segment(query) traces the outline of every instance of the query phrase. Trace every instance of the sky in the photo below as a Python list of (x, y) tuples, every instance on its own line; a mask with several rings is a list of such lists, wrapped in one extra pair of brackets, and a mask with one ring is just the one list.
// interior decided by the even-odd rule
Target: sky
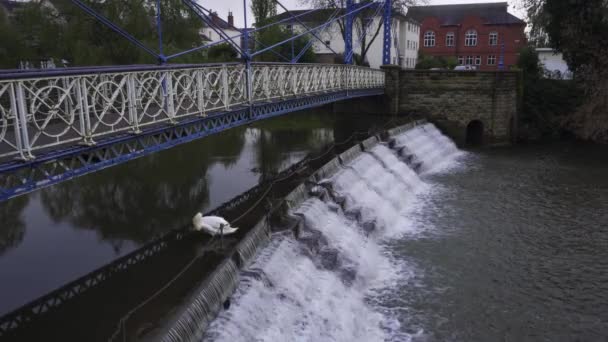
[[(198, 3), (207, 8), (216, 11), (220, 17), (226, 20), (229, 11), (233, 12), (235, 22), (235, 26), (239, 28), (244, 27), (243, 14), (243, 0), (198, 0)], [(497, 2), (503, 2), (507, 1), (509, 4), (509, 12), (523, 19), (525, 13), (520, 7), (520, 0), (450, 0), (427, 0), (428, 5), (455, 4), (470, 3)], [(282, 4), (290, 10), (308, 8), (304, 0), (279, 0)], [(247, 26), (251, 26), (253, 19), (250, 8), (251, 0), (245, 0), (247, 5), (247, 10), (248, 14), (247, 19)], [(281, 13), (282, 11), (278, 6), (278, 12)]]

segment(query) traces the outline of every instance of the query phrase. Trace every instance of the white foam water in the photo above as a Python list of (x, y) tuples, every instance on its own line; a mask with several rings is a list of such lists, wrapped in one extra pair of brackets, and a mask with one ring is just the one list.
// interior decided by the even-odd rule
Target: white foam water
[[(233, 298), (230, 309), (222, 312), (210, 325), (204, 340), (223, 341), (408, 341), (423, 332), (408, 332), (397, 319), (396, 309), (387, 305), (385, 298), (397, 282), (407, 282), (416, 270), (402, 260), (395, 261), (388, 244), (396, 237), (415, 233), (415, 226), (407, 215), (416, 206), (419, 198), (432, 190), (392, 149), (380, 144), (351, 161), (327, 180), (331, 185), (330, 196), (310, 197), (291, 213), (301, 219), (298, 238), (287, 232), (275, 234), (267, 247), (263, 248), (250, 266), (241, 275), (241, 282)], [(432, 171), (457, 154), (458, 149), (431, 124), (404, 132), (396, 137), (398, 144), (407, 147), (423, 164), (424, 172)]]
[(396, 274), (396, 270), (374, 241), (367, 239), (361, 231), (352, 228), (354, 223), (330, 209), (327, 204), (315, 198), (310, 198), (297, 211), (305, 217), (306, 225), (312, 229), (302, 235), (299, 241), (290, 236), (282, 236), (250, 266), (251, 274), (246, 274), (247, 284), (239, 287), (229, 310), (222, 313), (211, 325), (206, 338), (218, 341), (381, 341), (387, 338), (384, 327), (388, 319), (365, 303), (366, 292)]
[(459, 151), (455, 144), (438, 130), (434, 125), (428, 123), (409, 130), (395, 137), (398, 146), (404, 146), (418, 158), (422, 163), (422, 172), (438, 171), (446, 165)]

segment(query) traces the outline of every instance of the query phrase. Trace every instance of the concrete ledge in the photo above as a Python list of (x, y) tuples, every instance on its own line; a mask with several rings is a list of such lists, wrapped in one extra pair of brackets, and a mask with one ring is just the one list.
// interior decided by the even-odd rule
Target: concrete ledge
[(189, 301), (190, 305), (186, 309), (173, 324), (170, 324), (171, 328), (163, 337), (161, 341), (165, 342), (182, 341), (200, 341), (204, 332), (212, 320), (216, 317), (222, 306), (225, 300), (231, 296), (235, 290), (238, 283), (239, 274), (239, 270), (237, 266), (231, 258), (227, 258), (203, 281), (195, 295), (191, 296)]
[(340, 161), (336, 157), (331, 160), (315, 172), (313, 174), (310, 178), (311, 181), (317, 183), (334, 175), (341, 167)]
[(308, 190), (304, 183), (302, 184), (297, 187), (285, 197), (285, 202), (290, 210), (295, 208), (304, 202), (309, 197)]
[(251, 261), (258, 251), (262, 248), (270, 241), (271, 233), (266, 217), (263, 217), (246, 235), (237, 245), (235, 248), (235, 256), (238, 262), (237, 263), (240, 269), (245, 268)]
[(402, 133), (416, 126), (424, 124), (428, 122), (424, 119), (420, 119), (422, 120), (417, 120), (401, 126), (396, 127), (387, 131), (387, 132), (390, 137), (401, 134)]
[(342, 164), (345, 165), (349, 163), (359, 156), (362, 152), (360, 145), (356, 145), (341, 153), (338, 157), (339, 159)]
[(367, 151), (371, 150), (379, 141), (379, 139), (375, 136), (373, 136), (361, 142), (361, 146), (362, 150)]

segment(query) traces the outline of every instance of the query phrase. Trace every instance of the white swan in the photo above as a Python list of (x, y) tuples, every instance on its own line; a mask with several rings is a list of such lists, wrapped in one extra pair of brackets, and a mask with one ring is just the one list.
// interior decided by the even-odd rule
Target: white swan
[(224, 218), (216, 216), (204, 216), (199, 212), (193, 217), (192, 222), (195, 230), (199, 231), (203, 231), (213, 236), (219, 234), (226, 235), (231, 234), (237, 231), (239, 229), (236, 227), (231, 227), (229, 222), (227, 222)]

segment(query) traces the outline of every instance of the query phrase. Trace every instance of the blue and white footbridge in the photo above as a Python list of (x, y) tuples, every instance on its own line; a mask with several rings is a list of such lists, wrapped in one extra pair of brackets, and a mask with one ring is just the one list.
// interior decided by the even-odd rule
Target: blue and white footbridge
[[(249, 39), (255, 40), (253, 33), (270, 25), (243, 32), (240, 36), (220, 35), (240, 53), (243, 61), (239, 63), (192, 65), (168, 64), (173, 58), (221, 43), (211, 43), (170, 56), (163, 56), (161, 20), (157, 21), (159, 40), (158, 53), (152, 50), (78, 0), (70, 0), (85, 12), (158, 59), (160, 65), (143, 65), (0, 72), (0, 201), (165, 149), (234, 127), (279, 115), (357, 97), (383, 95), (385, 76), (383, 71), (352, 65), (352, 22), (355, 15), (366, 8), (384, 12), (384, 63), (390, 63), (390, 1), (355, 4), (349, 0), (345, 9), (337, 9), (329, 21), (271, 46), (265, 46), (258, 42), (247, 43)], [(306, 34), (314, 38), (333, 21), (342, 19), (346, 22), (344, 64), (298, 64), (296, 55), (286, 59), (290, 63), (254, 63), (254, 57), (260, 53), (273, 52), (276, 47)], [(190, 0), (183, 0), (203, 21), (218, 33), (223, 32), (208, 19), (208, 10)], [(256, 45), (256, 52), (233, 43), (243, 35), (245, 46)], [(290, 20), (299, 20), (293, 14)]]

